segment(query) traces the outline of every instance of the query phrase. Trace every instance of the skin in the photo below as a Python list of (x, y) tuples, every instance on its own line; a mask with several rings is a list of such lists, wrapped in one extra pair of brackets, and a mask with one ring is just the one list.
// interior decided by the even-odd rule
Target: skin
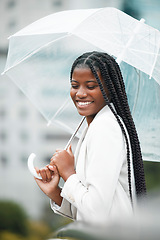
[[(90, 69), (86, 68), (75, 68), (75, 69), (72, 76), (70, 94), (73, 101), (80, 115), (85, 116), (87, 121), (88, 125), (91, 123), (95, 116), (106, 104), (98, 84), (95, 78)], [(98, 75), (101, 81), (102, 83), (103, 81), (99, 72), (98, 71)], [(107, 91), (107, 95), (108, 93), (107, 89), (105, 89)]]
[[(98, 84), (94, 76), (89, 68), (75, 68), (72, 75), (70, 95), (80, 115), (85, 116), (87, 121), (88, 125), (92, 122), (96, 114), (106, 105), (100, 89)], [(74, 156), (72, 151), (71, 146), (66, 150), (57, 150), (52, 157), (49, 165), (41, 169), (36, 169), (38, 173), (42, 176), (42, 180), (35, 179), (37, 183), (43, 192), (56, 203), (60, 206), (62, 201), (62, 197), (60, 195), (60, 189), (58, 185), (60, 177), (61, 176), (65, 182), (70, 176), (76, 173), (74, 167)], [(100, 79), (103, 82), (102, 78), (99, 72), (97, 72)], [(107, 94), (108, 96), (108, 90), (105, 88)]]

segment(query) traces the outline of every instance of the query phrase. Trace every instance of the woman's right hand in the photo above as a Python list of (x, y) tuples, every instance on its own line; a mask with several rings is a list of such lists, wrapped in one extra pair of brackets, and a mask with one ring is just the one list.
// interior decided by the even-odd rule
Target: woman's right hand
[(62, 201), (62, 197), (60, 196), (61, 190), (58, 185), (59, 183), (60, 177), (57, 169), (56, 166), (53, 166), (53, 170), (51, 171), (48, 167), (48, 165), (43, 168), (40, 169), (36, 168), (35, 167), (37, 174), (40, 174), (42, 178), (42, 180), (35, 178), (35, 180), (38, 185), (43, 192), (51, 199), (57, 204), (60, 206)]

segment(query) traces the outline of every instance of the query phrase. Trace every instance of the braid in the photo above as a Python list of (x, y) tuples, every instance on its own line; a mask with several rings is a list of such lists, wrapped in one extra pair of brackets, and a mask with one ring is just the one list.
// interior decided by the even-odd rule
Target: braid
[(131, 176), (130, 159), (130, 153), (129, 144), (126, 132), (121, 122), (119, 117), (109, 102), (109, 101), (106, 94), (102, 84), (98, 76), (98, 75), (93, 66), (90, 62), (88, 65), (89, 65), (92, 72), (96, 78), (96, 79), (98, 83), (103, 96), (107, 104), (113, 113), (117, 120), (121, 128), (125, 138), (127, 147), (127, 155), (128, 171), (128, 178), (129, 188), (129, 192), (131, 200), (132, 203), (132, 198), (131, 181)]
[[(129, 107), (123, 79), (120, 69), (114, 58), (110, 56), (106, 53), (94, 52), (90, 52), (84, 54), (75, 60), (72, 67), (71, 72), (71, 77), (75, 67), (79, 67), (82, 66), (90, 69), (95, 77), (99, 85), (101, 91), (106, 103), (113, 113), (117, 120), (121, 128), (125, 138), (127, 151), (128, 178), (129, 190), (131, 200), (132, 202), (131, 179), (130, 152), (129, 143), (126, 131), (121, 121), (121, 118), (127, 130), (131, 145), (133, 164), (134, 174), (135, 178), (136, 192), (138, 196), (146, 194), (146, 188), (145, 183), (144, 170), (142, 156), (139, 142), (138, 137), (135, 126)], [(107, 88), (109, 92), (109, 96), (116, 110), (114, 110), (107, 96), (102, 83), (98, 76), (97, 71), (100, 71), (104, 83)]]
[[(123, 93), (122, 95), (121, 93), (121, 101), (123, 105), (124, 110), (127, 120), (126, 125), (127, 129), (130, 134), (131, 144), (131, 146), (133, 150), (133, 163), (135, 175), (136, 188), (138, 196), (139, 195), (145, 193), (146, 191), (144, 176), (144, 170), (141, 152), (140, 145), (138, 138), (137, 132), (135, 126), (129, 107), (125, 90), (125, 88), (123, 80), (118, 64), (113, 59), (114, 63), (115, 69), (118, 73), (118, 74), (120, 81), (119, 81), (121, 85)], [(139, 158), (139, 162), (138, 160)]]

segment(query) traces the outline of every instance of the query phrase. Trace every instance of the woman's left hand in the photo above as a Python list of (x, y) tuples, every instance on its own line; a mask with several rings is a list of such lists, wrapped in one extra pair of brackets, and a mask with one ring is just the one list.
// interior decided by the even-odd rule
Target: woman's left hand
[(62, 177), (65, 182), (71, 175), (76, 173), (74, 167), (74, 156), (70, 145), (67, 150), (56, 150), (56, 151), (52, 158), (51, 157), (50, 165), (48, 166), (51, 171), (53, 167), (51, 166), (56, 165), (57, 168), (60, 176)]

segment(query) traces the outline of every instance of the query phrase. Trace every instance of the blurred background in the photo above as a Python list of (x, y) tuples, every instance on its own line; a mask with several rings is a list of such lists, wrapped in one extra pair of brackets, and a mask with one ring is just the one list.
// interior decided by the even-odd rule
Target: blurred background
[[(13, 82), (5, 76), (0, 76), (0, 239), (4, 240), (11, 239), (43, 239), (60, 226), (68, 223), (68, 220), (54, 214), (50, 208), (49, 199), (40, 191), (28, 170), (27, 165), (27, 159), (31, 152), (38, 152), (41, 159), (43, 159), (43, 165), (49, 162), (49, 160), (56, 148), (64, 148), (70, 136), (65, 132), (53, 126), (47, 127), (46, 122), (40, 114)], [(138, 19), (144, 18), (148, 24), (160, 30), (160, 0), (26, 0), (0, 0), (0, 74), (4, 70), (8, 49), (8, 37), (34, 21), (40, 18), (58, 11), (73, 9), (111, 7), (115, 7)], [(148, 193), (159, 192), (160, 186), (160, 163), (144, 162), (146, 176)], [(16, 237), (20, 234), (20, 238)], [(17, 228), (18, 224), (21, 227)]]

